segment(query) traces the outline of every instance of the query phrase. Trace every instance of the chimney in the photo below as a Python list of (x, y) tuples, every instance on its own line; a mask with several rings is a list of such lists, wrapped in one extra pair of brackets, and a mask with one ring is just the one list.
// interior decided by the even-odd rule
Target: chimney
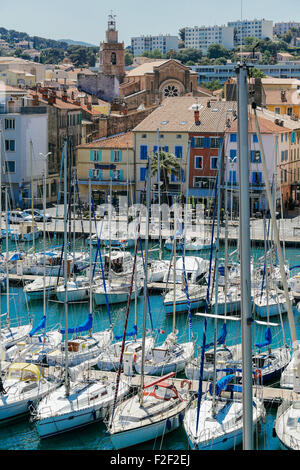
[(282, 102), (286, 102), (287, 100), (286, 96), (286, 92), (285, 90), (281, 90), (281, 100)]
[(87, 104), (87, 109), (91, 111), (92, 111), (92, 105), (89, 101)]
[(48, 100), (48, 89), (44, 88), (43, 88), (40, 90), (42, 94), (42, 98), (46, 100)]
[(71, 93), (71, 98), (74, 102), (75, 98), (75, 95), (73, 90)]
[(207, 108), (211, 108), (211, 105), (210, 101), (207, 101)]
[(50, 94), (48, 98), (48, 104), (50, 104), (51, 105), (56, 103), (56, 93), (53, 89), (50, 93)]
[(64, 89), (62, 95), (61, 99), (63, 100), (61, 101), (67, 102), (68, 98), (67, 92), (66, 89)]

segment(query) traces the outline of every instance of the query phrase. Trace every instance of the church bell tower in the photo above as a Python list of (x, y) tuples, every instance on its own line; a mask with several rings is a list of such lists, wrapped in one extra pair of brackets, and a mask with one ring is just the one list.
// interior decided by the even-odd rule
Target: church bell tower
[(100, 44), (100, 65), (99, 72), (105, 75), (109, 75), (118, 77), (119, 83), (122, 83), (124, 79), (125, 75), (125, 55), (124, 42), (118, 42), (118, 32), (116, 28), (116, 22), (115, 20), (116, 16), (111, 13), (108, 19), (108, 27), (106, 33), (106, 40)]

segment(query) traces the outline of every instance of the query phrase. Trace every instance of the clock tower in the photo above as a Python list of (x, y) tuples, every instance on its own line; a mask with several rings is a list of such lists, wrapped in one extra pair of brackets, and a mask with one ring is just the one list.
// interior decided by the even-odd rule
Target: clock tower
[(125, 55), (124, 42), (118, 42), (118, 32), (116, 28), (116, 22), (115, 20), (116, 16), (111, 13), (108, 19), (108, 28), (106, 32), (106, 40), (100, 44), (100, 63), (99, 72), (103, 74), (117, 77), (120, 83), (122, 83), (124, 79), (125, 75)]

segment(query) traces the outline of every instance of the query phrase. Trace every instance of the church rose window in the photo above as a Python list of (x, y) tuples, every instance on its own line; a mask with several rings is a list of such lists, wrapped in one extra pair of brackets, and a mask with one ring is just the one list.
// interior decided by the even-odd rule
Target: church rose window
[(179, 96), (179, 92), (177, 87), (173, 85), (168, 85), (164, 90), (164, 96), (169, 97)]

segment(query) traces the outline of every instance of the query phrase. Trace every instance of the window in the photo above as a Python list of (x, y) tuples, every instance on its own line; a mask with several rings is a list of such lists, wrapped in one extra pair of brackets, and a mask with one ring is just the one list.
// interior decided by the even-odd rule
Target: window
[(5, 173), (15, 173), (15, 162), (13, 161), (5, 161)]
[(140, 148), (140, 159), (143, 160), (147, 160), (148, 156), (148, 147), (145, 145), (141, 145)]
[(141, 182), (145, 181), (146, 177), (146, 168), (142, 167), (140, 169), (140, 180)]
[(256, 134), (253, 134), (253, 143), (258, 143), (258, 138)]
[(122, 152), (119, 150), (112, 150), (111, 153), (111, 161), (114, 162), (121, 162), (122, 158)]
[(90, 161), (95, 162), (97, 162), (101, 160), (101, 151), (95, 150), (91, 150), (90, 153)]
[(213, 138), (210, 139), (210, 147), (213, 148), (219, 148), (220, 143), (218, 138), (211, 137)]
[(213, 169), (217, 169), (217, 167), (218, 157), (211, 157), (210, 168)]
[(237, 150), (232, 149), (231, 148), (230, 153), (229, 159), (230, 163), (234, 163), (237, 159)]
[(252, 172), (252, 182), (253, 184), (257, 184), (257, 185), (262, 183), (262, 173), (260, 172)]
[(230, 134), (230, 142), (237, 142), (237, 134)]
[(182, 137), (182, 135), (181, 134), (177, 134), (176, 137), (177, 139), (181, 139)]
[(112, 180), (117, 181), (121, 181), (123, 178), (123, 171), (121, 170), (111, 170), (110, 173), (110, 178), (111, 176)]
[(176, 157), (181, 159), (183, 155), (183, 150), (182, 146), (175, 146), (175, 155)]
[(236, 184), (237, 180), (236, 175), (236, 171), (232, 170), (234, 171), (229, 171), (229, 183), (232, 184)]
[(195, 156), (195, 169), (201, 169), (202, 171), (203, 167), (203, 156)]
[(147, 134), (143, 134), (142, 133), (141, 138), (146, 139), (147, 138)]
[(114, 52), (112, 52), (111, 57), (111, 63), (112, 65), (116, 65), (117, 61), (116, 53)]
[(261, 156), (260, 151), (251, 151), (251, 162), (254, 163), (261, 163)]
[(7, 130), (11, 129), (15, 129), (15, 119), (5, 119), (5, 129)]
[(5, 140), (5, 150), (8, 152), (15, 152), (15, 140)]

